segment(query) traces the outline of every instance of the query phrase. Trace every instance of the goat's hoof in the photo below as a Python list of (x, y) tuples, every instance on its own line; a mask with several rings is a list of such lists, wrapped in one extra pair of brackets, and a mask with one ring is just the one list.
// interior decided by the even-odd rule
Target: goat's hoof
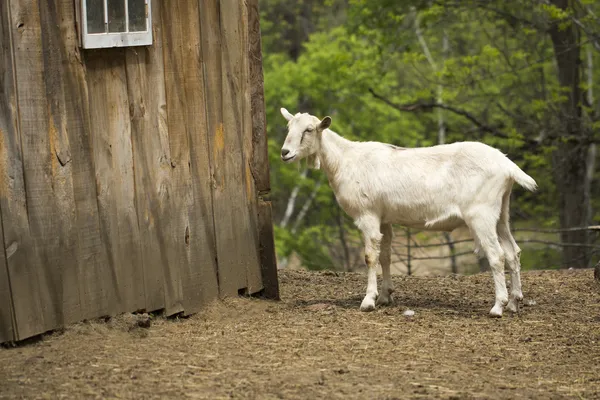
[(495, 305), (490, 311), (489, 313), (490, 317), (497, 318), (498, 318), (502, 317), (503, 309), (500, 305)]
[(513, 296), (516, 300), (520, 302), (523, 301), (524, 297), (522, 293), (523, 292), (521, 292), (517, 293), (517, 294)]
[(519, 310), (519, 305), (523, 300), (523, 295), (520, 291), (516, 293), (511, 293), (507, 306), (508, 310), (516, 314)]
[(379, 306), (385, 306), (390, 305), (393, 303), (393, 299), (391, 295), (386, 296), (388, 297), (380, 296), (377, 300), (376, 305)]
[(361, 304), (360, 309), (361, 311), (366, 312), (374, 311), (375, 309), (375, 301), (371, 299), (365, 299)]

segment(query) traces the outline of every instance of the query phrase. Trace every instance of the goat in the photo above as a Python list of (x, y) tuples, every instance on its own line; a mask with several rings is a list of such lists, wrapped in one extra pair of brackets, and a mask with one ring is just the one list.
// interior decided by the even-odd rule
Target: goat
[[(501, 317), (505, 306), (512, 312), (518, 312), (518, 304), (523, 298), (520, 276), (520, 249), (512, 236), (509, 225), (509, 206), (512, 187), (514, 182), (531, 191), (537, 190), (537, 183), (499, 150), (479, 142), (460, 142), (429, 147), (403, 148), (380, 142), (357, 142), (346, 139), (329, 129), (333, 119), (328, 116), (322, 119), (306, 113), (292, 114), (282, 107), (280, 112), (288, 122), (288, 133), (281, 151), (281, 159), (285, 164), (307, 158), (314, 168), (323, 168), (339, 205), (352, 219), (362, 234), (365, 248), (365, 261), (368, 267), (368, 280), (366, 294), (360, 306), (361, 311), (372, 311), (379, 305), (391, 304), (394, 290), (390, 275), (392, 224), (425, 230), (450, 232), (459, 227), (468, 227), (474, 239), (476, 255), (482, 249), (489, 262), (495, 287), (495, 303), (489, 314), (494, 317)], [(511, 291), (509, 296), (504, 275), (505, 262), (510, 271)], [(377, 268), (380, 264), (383, 277), (381, 294), (377, 287)]]

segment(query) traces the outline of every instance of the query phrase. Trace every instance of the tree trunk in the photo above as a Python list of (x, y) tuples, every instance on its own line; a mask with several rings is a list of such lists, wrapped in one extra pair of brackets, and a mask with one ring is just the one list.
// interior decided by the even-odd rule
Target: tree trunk
[[(588, 165), (589, 132), (585, 127), (582, 120), (582, 106), (583, 94), (580, 86), (581, 48), (578, 29), (574, 23), (561, 30), (556, 22), (550, 29), (550, 34), (553, 44), (560, 86), (564, 89), (567, 96), (566, 100), (562, 102), (557, 120), (561, 131), (558, 138), (557, 148), (552, 156), (559, 206), (559, 220), (562, 228), (568, 228), (588, 225), (590, 218), (590, 181), (587, 173)], [(565, 267), (584, 268), (589, 266), (590, 258), (589, 253), (582, 253), (580, 248), (570, 246), (563, 249), (563, 263)], [(588, 243), (588, 231), (579, 231), (561, 232), (561, 239), (562, 243)], [(569, 9), (569, 0), (552, 0), (553, 4), (562, 9)]]
[[(298, 194), (300, 190), (300, 183), (298, 183), (293, 189), (288, 200), (288, 201), (284, 215), (279, 225), (283, 228), (287, 226), (295, 210), (295, 207)], [(303, 170), (301, 175), (302, 179), (306, 178), (308, 170), (308, 168)]]
[[(595, 105), (593, 88), (594, 84), (594, 79), (593, 75), (594, 71), (593, 56), (592, 52), (593, 50), (591, 45), (588, 45), (586, 50), (587, 52), (587, 67), (588, 87), (587, 98), (590, 109), (593, 109)], [(595, 183), (594, 180), (596, 161), (597, 151), (597, 147), (596, 143), (593, 143), (589, 146), (587, 164), (587, 177), (590, 187), (590, 192), (589, 194), (590, 198), (594, 198), (593, 189)], [(593, 217), (592, 201), (590, 201), (588, 213), (591, 222)], [(592, 111), (587, 116), (587, 120), (594, 122), (594, 112)], [(591, 231), (590, 233), (591, 237), (587, 239), (594, 241), (595, 236)]]
[[(415, 30), (416, 35), (426, 57), (432, 69), (436, 73), (440, 72), (438, 66), (433, 58), (426, 41), (421, 31), (419, 21), (419, 16), (413, 7)], [(446, 126), (445, 111), (441, 108), (437, 108), (438, 124), (438, 144), (445, 144), (446, 138)], [(449, 247), (451, 259), (451, 270), (454, 275), (458, 272), (454, 245), (448, 232), (444, 233), (444, 237)], [(441, 67), (443, 70), (449, 50), (449, 42), (446, 30), (444, 28), (442, 39), (442, 62)], [(436, 103), (441, 105), (444, 104), (443, 95), (443, 91), (444, 87), (441, 81), (437, 88)], [(409, 274), (411, 273), (409, 264)]]
[(482, 272), (486, 272), (490, 270), (489, 262), (488, 261), (486, 257), (485, 256), (483, 257), (478, 258), (479, 271)]
[(350, 261), (350, 253), (348, 244), (346, 240), (346, 236), (345, 232), (343, 215), (339, 207), (336, 207), (336, 220), (338, 227), (339, 237), (343, 252), (344, 260), (344, 271), (349, 272), (351, 268)]
[(321, 185), (320, 179), (315, 185), (315, 187), (297, 215), (291, 230), (291, 234), (295, 234), (298, 228), (302, 222), (306, 215), (316, 196)]
[[(557, 189), (559, 193), (559, 215), (561, 227), (566, 228), (588, 226), (590, 217), (590, 201), (589, 194), (590, 186), (587, 171), (587, 160), (588, 146), (574, 143), (565, 143), (559, 145), (553, 156)], [(563, 250), (563, 267), (588, 268), (590, 261), (590, 253), (582, 252), (580, 247), (566, 246)], [(561, 243), (576, 243), (587, 244), (589, 240), (589, 233), (585, 230), (578, 231), (567, 231), (561, 233)]]

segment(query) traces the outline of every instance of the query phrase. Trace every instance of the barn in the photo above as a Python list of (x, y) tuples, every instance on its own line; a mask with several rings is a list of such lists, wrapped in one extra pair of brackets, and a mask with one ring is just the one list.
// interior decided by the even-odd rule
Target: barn
[(21, 340), (79, 321), (127, 312), (164, 310), (167, 315), (196, 313), (211, 300), (242, 294), (278, 298), (277, 272), (274, 255), (264, 103), (258, 0), (1, 0), (0, 11), (0, 240), (3, 244), (0, 260), (0, 342)]

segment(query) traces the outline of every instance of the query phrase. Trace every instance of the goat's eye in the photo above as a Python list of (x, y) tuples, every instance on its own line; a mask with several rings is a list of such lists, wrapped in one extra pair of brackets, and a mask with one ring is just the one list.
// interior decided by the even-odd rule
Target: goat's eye
[(303, 132), (301, 136), (301, 139), (300, 143), (302, 143), (306, 134), (311, 132), (313, 128), (311, 127), (307, 127)]

